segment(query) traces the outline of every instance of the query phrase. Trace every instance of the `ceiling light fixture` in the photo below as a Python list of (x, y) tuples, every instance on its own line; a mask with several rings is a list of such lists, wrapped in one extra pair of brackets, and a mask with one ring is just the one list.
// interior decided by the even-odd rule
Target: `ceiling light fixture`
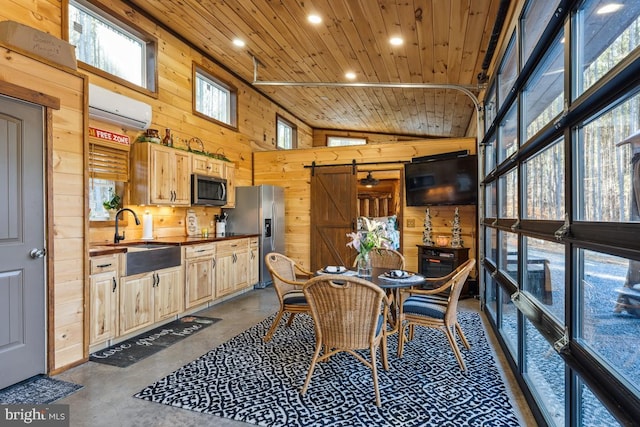
[(373, 177), (370, 171), (369, 170), (367, 177), (363, 179), (360, 180), (360, 184), (365, 186), (368, 188), (370, 188), (379, 184), (379, 180), (374, 178)]
[(598, 9), (597, 9), (596, 13), (600, 15), (605, 14), (607, 14), (615, 12), (619, 10), (623, 7), (622, 4), (614, 3), (608, 3), (610, 4), (606, 4)]
[(237, 38), (233, 40), (233, 44), (238, 47), (243, 47), (247, 44), (244, 41), (238, 38)]
[(391, 45), (398, 46), (403, 44), (403, 39), (400, 37), (392, 37), (389, 41)]
[(319, 24), (322, 22), (322, 18), (318, 15), (312, 14), (307, 17), (308, 21), (313, 24)]
[(356, 78), (356, 74), (353, 72), (347, 72), (345, 75), (346, 78), (350, 80), (352, 80)]

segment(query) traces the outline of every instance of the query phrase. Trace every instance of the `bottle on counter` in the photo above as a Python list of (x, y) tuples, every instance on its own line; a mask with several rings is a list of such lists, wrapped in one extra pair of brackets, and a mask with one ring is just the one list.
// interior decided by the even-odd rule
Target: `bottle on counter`
[(171, 134), (171, 129), (167, 127), (166, 132), (162, 142), (164, 146), (165, 145), (171, 147), (173, 147), (173, 138)]

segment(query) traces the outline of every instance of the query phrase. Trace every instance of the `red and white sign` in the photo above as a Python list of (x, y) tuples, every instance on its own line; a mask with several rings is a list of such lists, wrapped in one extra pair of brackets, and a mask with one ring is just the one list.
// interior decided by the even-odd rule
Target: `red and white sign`
[(130, 137), (126, 135), (116, 133), (109, 131), (91, 127), (89, 127), (89, 136), (107, 141), (121, 144), (129, 146), (130, 144)]

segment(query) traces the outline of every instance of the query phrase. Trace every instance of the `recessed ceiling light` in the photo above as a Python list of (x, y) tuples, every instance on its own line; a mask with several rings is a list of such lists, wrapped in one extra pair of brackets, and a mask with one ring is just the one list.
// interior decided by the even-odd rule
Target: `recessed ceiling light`
[(236, 46), (240, 47), (244, 47), (245, 46), (245, 42), (242, 40), (237, 38), (233, 40), (233, 44)]
[(347, 72), (346, 74), (345, 72), (345, 77), (348, 79), (352, 80), (356, 78), (356, 73), (352, 72)]
[(318, 24), (322, 22), (322, 18), (318, 15), (312, 14), (307, 17), (308, 21), (313, 24)]
[(614, 3), (608, 3), (610, 4), (606, 4), (598, 9), (597, 9), (596, 13), (599, 14), (606, 14), (615, 12), (621, 9), (623, 6), (622, 4)]
[(392, 37), (389, 41), (391, 45), (398, 46), (403, 44), (403, 39), (400, 37)]

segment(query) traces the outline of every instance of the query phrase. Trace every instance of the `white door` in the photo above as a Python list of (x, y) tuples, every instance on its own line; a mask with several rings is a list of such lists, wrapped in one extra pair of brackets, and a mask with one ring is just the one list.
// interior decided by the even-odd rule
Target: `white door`
[(0, 96), (0, 389), (46, 371), (45, 274), (44, 239), (43, 141), (44, 112), (42, 107)]

